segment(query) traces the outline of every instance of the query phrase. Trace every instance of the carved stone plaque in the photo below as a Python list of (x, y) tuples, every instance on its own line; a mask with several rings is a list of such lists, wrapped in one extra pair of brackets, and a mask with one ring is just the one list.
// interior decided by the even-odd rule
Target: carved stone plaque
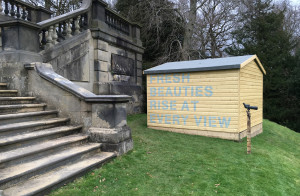
[(133, 76), (134, 76), (134, 60), (130, 58), (114, 54), (112, 54), (112, 64), (111, 62), (112, 68), (112, 74), (120, 75)]

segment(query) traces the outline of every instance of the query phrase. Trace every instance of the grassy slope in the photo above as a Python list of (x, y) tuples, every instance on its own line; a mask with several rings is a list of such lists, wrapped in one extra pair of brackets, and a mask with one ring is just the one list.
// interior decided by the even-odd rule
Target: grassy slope
[(146, 128), (146, 114), (129, 116), (128, 120), (133, 132), (133, 137), (135, 146), (133, 151), (121, 157), (115, 159), (101, 168), (92, 172), (70, 184), (52, 193), (52, 195), (155, 195), (214, 195), (218, 194), (229, 195), (298, 195), (300, 191), (300, 134), (264, 119), (264, 133), (252, 139), (252, 155), (246, 155), (246, 140), (240, 143), (226, 140), (187, 135), (155, 130)]

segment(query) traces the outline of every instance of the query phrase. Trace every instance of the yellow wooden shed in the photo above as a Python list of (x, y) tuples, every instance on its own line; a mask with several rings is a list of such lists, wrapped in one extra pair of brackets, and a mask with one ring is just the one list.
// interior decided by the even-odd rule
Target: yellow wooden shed
[(262, 125), (263, 119), (263, 76), (266, 72), (256, 55), (242, 56), (189, 61), (173, 62), (167, 63), (145, 70), (143, 74), (147, 74), (147, 123), (149, 128), (164, 130), (188, 134), (199, 135), (234, 140), (239, 140), (246, 136), (247, 123), (246, 110), (242, 103), (258, 106), (258, 110), (251, 111), (252, 121), (252, 137), (263, 131)]

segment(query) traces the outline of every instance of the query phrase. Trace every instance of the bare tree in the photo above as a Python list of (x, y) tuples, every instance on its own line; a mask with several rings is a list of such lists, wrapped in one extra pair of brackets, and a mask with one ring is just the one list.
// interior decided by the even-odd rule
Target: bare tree
[(27, 2), (37, 6), (42, 6), (52, 11), (54, 11), (55, 15), (61, 15), (67, 13), (71, 11), (79, 8), (82, 1), (83, 0), (24, 0)]
[(185, 22), (185, 31), (183, 44), (182, 51), (182, 60), (196, 59), (203, 58), (209, 58), (222, 57), (224, 53), (223, 51), (225, 47), (229, 44), (230, 33), (233, 28), (233, 24), (236, 18), (236, 14), (237, 0), (178, 0), (177, 2), (178, 12)]
[(197, 43), (197, 45), (201, 54), (202, 58), (214, 58), (221, 57), (225, 54), (223, 50), (230, 44), (230, 39), (231, 39), (230, 35), (234, 27), (234, 24), (236, 20), (236, 9), (237, 5), (235, 1), (209, 0), (200, 8), (198, 12), (194, 38)]
[(291, 5), (289, 1), (287, 0), (284, 1), (280, 3), (275, 7), (279, 10), (283, 11), (284, 10), (285, 15), (284, 24), (284, 28), (291, 36), (292, 41), (296, 46), (292, 52), (295, 53), (298, 48), (300, 48), (300, 5)]
[(198, 12), (201, 7), (208, 1), (206, 0), (178, 0), (177, 3), (178, 13), (184, 22), (184, 37), (181, 50), (181, 59), (183, 60), (187, 60), (191, 59), (191, 56), (195, 51), (193, 39), (195, 32)]

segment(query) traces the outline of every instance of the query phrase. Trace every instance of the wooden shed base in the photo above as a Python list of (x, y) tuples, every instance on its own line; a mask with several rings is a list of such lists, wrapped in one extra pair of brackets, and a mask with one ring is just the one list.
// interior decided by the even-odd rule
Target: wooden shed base
[[(241, 132), (226, 132), (208, 131), (194, 130), (186, 129), (168, 128), (158, 127), (152, 126), (148, 126), (148, 128), (159, 130), (163, 130), (173, 132), (187, 134), (194, 135), (198, 135), (210, 137), (225, 139), (237, 141), (239, 141), (247, 135), (247, 130), (245, 130)], [(251, 127), (251, 136), (253, 137), (263, 132), (262, 123), (261, 123)]]

